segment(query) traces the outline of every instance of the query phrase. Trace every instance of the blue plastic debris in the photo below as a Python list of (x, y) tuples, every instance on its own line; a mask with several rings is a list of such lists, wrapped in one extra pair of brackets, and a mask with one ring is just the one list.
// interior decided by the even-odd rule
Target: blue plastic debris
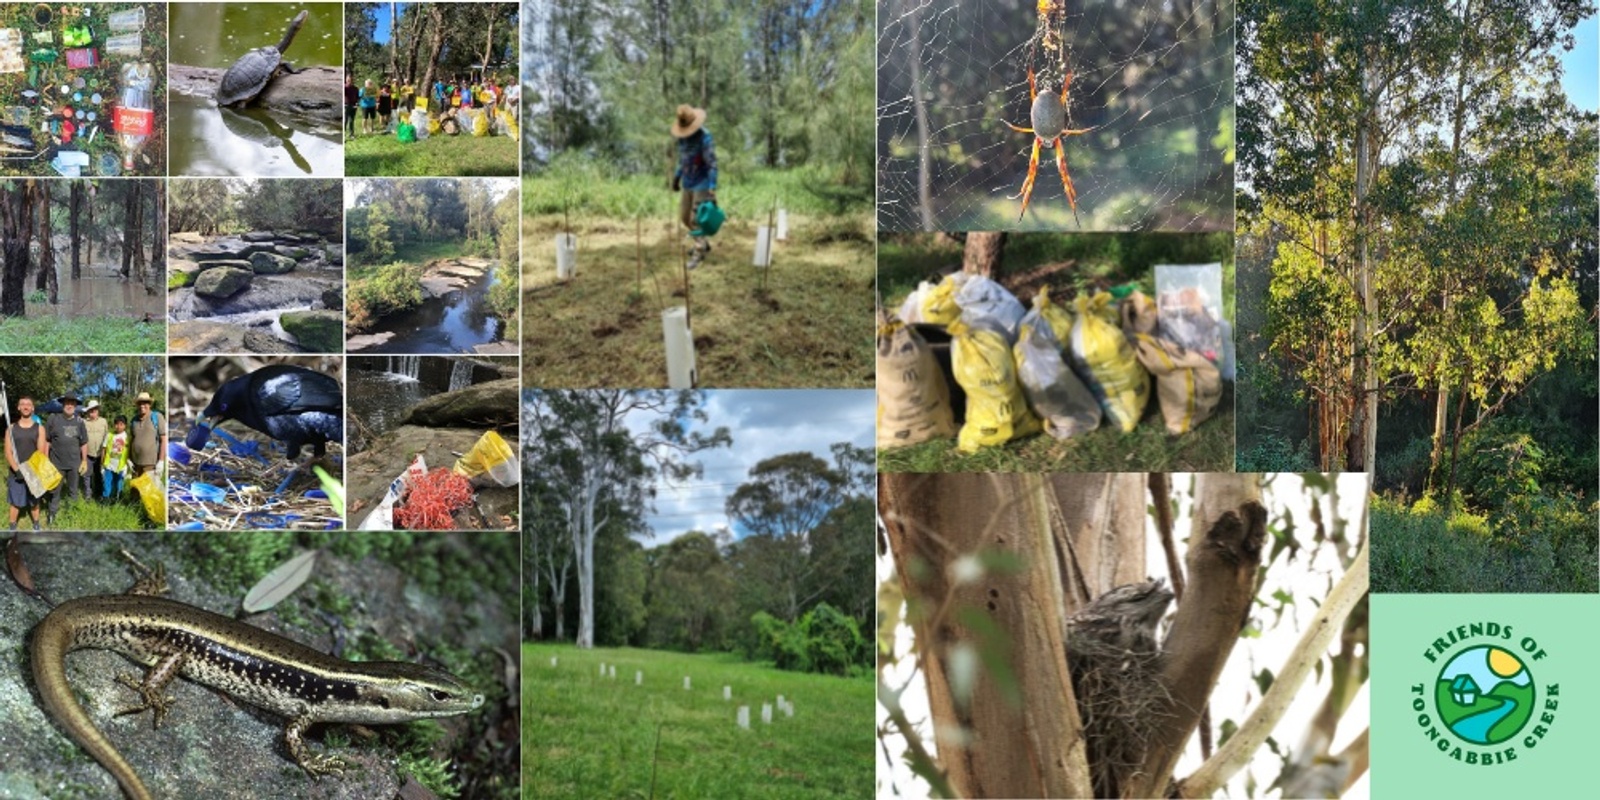
[(168, 455), (172, 461), (185, 466), (189, 465), (191, 461), (191, 452), (183, 443), (177, 442), (169, 442)]
[(199, 521), (192, 521), (175, 527), (173, 530), (182, 531), (201, 531), (205, 529), (203, 523)]
[(226, 497), (227, 491), (222, 488), (203, 483), (192, 483), (189, 488), (189, 492), (197, 502), (222, 502)]
[(328, 495), (324, 490), (318, 489), (312, 489), (306, 491), (303, 496), (310, 499), (319, 499), (324, 500), (328, 499)]

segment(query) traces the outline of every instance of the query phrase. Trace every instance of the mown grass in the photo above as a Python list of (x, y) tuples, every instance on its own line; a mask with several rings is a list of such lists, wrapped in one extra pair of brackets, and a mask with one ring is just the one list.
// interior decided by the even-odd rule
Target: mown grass
[[(871, 297), (875, 266), (869, 214), (817, 217), (789, 211), (789, 240), (778, 244), (763, 290), (761, 270), (751, 266), (757, 221), (730, 205), (730, 218), (714, 239), (714, 253), (691, 274), (688, 295), (700, 386), (721, 388), (870, 387), (874, 381)], [(563, 215), (549, 214), (523, 218), (524, 372), (528, 385), (550, 388), (639, 387), (664, 386), (667, 382), (661, 313), (667, 307), (683, 305), (683, 258), (688, 240), (675, 218), (676, 197), (672, 196), (674, 212), (642, 219), (575, 215), (573, 227), (579, 238), (577, 275), (566, 283), (556, 280), (554, 235), (563, 229)]]
[[(874, 686), (871, 677), (843, 678), (785, 671), (740, 661), (728, 654), (700, 655), (632, 649), (580, 650), (570, 645), (529, 644), (523, 646), (522, 792), (524, 798), (835, 798), (871, 797), (874, 773), (873, 722)], [(792, 719), (776, 711), (771, 725), (761, 723), (761, 703), (774, 703), (779, 693), (796, 706)], [(751, 705), (751, 730), (742, 730), (734, 723), (738, 705)], [(600, 663), (616, 665), (616, 680), (599, 677)], [(733, 702), (723, 701), (722, 686), (732, 686)], [(644, 685), (635, 686), (635, 672), (644, 671)], [(683, 690), (683, 677), (690, 676), (692, 690)]]
[(1371, 502), (1371, 589), (1378, 593), (1594, 593), (1598, 587), (1593, 510), (1570, 521), (1551, 515), (1520, 535), (1506, 536), (1493, 534), (1485, 517), (1464, 510), (1448, 516), (1428, 499), (1410, 505), (1377, 495)]
[(1183, 472), (1233, 472), (1235, 421), (1232, 390), (1225, 389), (1216, 414), (1187, 434), (1174, 437), (1167, 433), (1155, 397), (1134, 432), (1126, 433), (1107, 423), (1091, 432), (1060, 441), (1041, 433), (969, 454), (959, 452), (955, 437), (899, 448), (878, 450), (878, 469), (882, 472), (1106, 472), (1129, 471)]
[(452, 177), (517, 176), (519, 171), (519, 150), (515, 138), (504, 136), (474, 137), (468, 134), (453, 136), (434, 135), (414, 143), (402, 143), (391, 134), (363, 136), (345, 140), (345, 175), (350, 176), (386, 177), (395, 176), (448, 176)]
[(166, 350), (166, 326), (163, 321), (147, 322), (135, 318), (106, 315), (65, 318), (50, 316), (0, 318), (0, 352), (40, 354), (164, 354)]

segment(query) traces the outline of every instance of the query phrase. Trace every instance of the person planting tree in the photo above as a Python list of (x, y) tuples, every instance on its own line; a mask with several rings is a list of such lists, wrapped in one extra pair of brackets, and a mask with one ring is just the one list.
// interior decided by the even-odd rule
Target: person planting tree
[(677, 139), (678, 168), (673, 179), (672, 189), (681, 193), (680, 212), (681, 221), (688, 230), (692, 241), (688, 265), (691, 269), (697, 267), (710, 251), (709, 232), (703, 230), (697, 218), (701, 204), (709, 202), (714, 206), (717, 174), (716, 157), (711, 133), (705, 128), (706, 110), (684, 104), (677, 107), (675, 122), (671, 126), (672, 135)]

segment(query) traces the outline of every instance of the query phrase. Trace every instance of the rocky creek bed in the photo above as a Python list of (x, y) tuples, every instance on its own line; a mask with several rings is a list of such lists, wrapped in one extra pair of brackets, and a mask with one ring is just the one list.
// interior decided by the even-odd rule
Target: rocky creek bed
[(174, 353), (321, 353), (341, 351), (343, 336), (343, 245), (312, 232), (259, 231), (213, 238), (184, 233), (174, 234), (169, 243), (168, 317), (170, 350)]

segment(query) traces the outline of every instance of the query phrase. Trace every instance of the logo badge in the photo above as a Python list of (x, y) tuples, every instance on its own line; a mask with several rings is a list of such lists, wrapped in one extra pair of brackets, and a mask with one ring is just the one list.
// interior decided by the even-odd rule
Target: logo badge
[(1456, 627), (1432, 642), (1423, 654), (1430, 663), (1443, 664), (1430, 684), (1419, 683), (1412, 686), (1412, 705), (1420, 730), (1440, 753), (1465, 764), (1494, 765), (1516, 760), (1521, 752), (1536, 749), (1551, 731), (1559, 704), (1559, 684), (1538, 685), (1531, 664), (1548, 658), (1548, 652), (1532, 637), (1517, 637), (1511, 625), (1494, 622), (1480, 622)]

